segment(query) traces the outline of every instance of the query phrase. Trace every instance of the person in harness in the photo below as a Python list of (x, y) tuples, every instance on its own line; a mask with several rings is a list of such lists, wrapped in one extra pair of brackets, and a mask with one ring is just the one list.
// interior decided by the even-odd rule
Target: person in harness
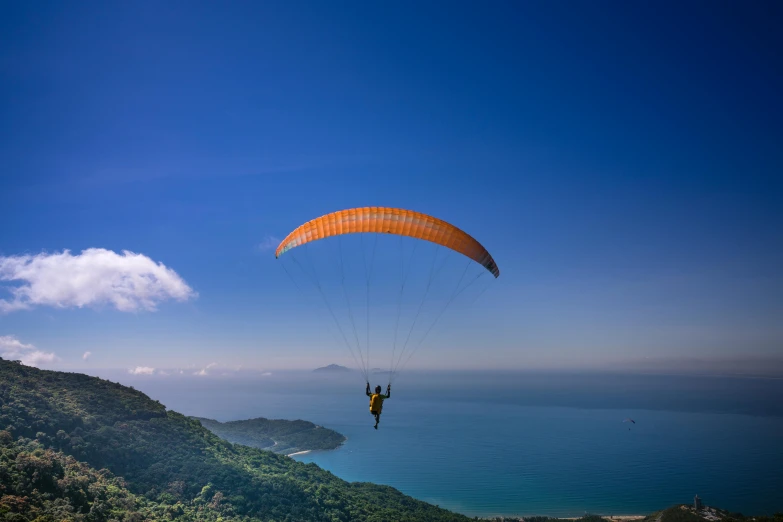
[(390, 398), (390, 383), (387, 387), (386, 395), (381, 394), (382, 389), (380, 385), (376, 386), (374, 394), (371, 395), (369, 382), (367, 382), (366, 391), (366, 395), (370, 397), (370, 412), (375, 418), (375, 423), (374, 428), (377, 430), (383, 406), (383, 400)]

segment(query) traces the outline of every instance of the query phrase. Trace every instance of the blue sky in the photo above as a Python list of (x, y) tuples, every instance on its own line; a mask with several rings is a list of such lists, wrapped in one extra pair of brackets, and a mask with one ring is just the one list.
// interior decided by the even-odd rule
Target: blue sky
[[(605, 366), (645, 358), (736, 358), (783, 356), (783, 157), (780, 4), (775, 2), (666, 4), (505, 2), (372, 5), (315, 2), (81, 2), (40, 5), (3, 3), (0, 19), (0, 169), (0, 279), (6, 310), (0, 314), (0, 335), (9, 354), (40, 354), (39, 363), (58, 368), (208, 368), (308, 368), (333, 362), (352, 363), (347, 351), (334, 339), (323, 311), (290, 296), (295, 290), (267, 245), (309, 219), (342, 208), (375, 205), (409, 208), (444, 218), (475, 236), (494, 256), (502, 272), (471, 309), (464, 307), (445, 317), (414, 366), (479, 367)], [(66, 267), (50, 256), (68, 249), (73, 257), (92, 247), (117, 253), (100, 266), (109, 271), (147, 270), (120, 257), (125, 249), (171, 269), (145, 289), (155, 309), (120, 310), (92, 268), (93, 257), (77, 257)], [(29, 286), (29, 255), (56, 263), (36, 276), (35, 295), (24, 309), (15, 307), (13, 290)], [(91, 276), (90, 284), (68, 272), (82, 260)], [(379, 338), (379, 355), (389, 342)]]

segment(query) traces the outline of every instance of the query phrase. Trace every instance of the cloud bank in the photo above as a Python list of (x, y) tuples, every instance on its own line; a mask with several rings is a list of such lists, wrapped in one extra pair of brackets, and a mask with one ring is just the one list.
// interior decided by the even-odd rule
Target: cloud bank
[(204, 376), (208, 375), (208, 370), (218, 365), (214, 362), (209, 364), (204, 368), (198, 371), (193, 373), (193, 375), (200, 376)]
[(0, 356), (5, 359), (12, 360), (20, 360), (24, 365), (36, 367), (40, 365), (56, 361), (59, 358), (52, 352), (44, 352), (36, 349), (35, 345), (29, 344), (25, 344), (18, 340), (15, 336), (8, 335), (6, 336), (0, 336)]
[(0, 257), (0, 281), (20, 282), (7, 288), (13, 297), (9, 300), (0, 299), (0, 313), (28, 309), (38, 306), (50, 306), (59, 308), (82, 307), (108, 304), (120, 311), (129, 312), (140, 310), (154, 311), (158, 303), (167, 299), (182, 301), (197, 297), (197, 293), (173, 270), (141, 254), (125, 251), (121, 255), (107, 249), (93, 248), (82, 251), (80, 255), (72, 255), (68, 249), (61, 253)]
[(138, 366), (134, 368), (129, 370), (128, 372), (133, 375), (153, 375), (155, 372), (155, 368), (149, 367)]

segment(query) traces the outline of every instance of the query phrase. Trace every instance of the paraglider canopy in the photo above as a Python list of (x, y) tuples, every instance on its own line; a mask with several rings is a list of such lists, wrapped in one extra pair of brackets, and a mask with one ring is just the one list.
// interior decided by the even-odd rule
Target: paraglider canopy
[(293, 230), (280, 244), (275, 252), (276, 258), (291, 249), (309, 242), (333, 236), (355, 233), (380, 233), (400, 235), (426, 240), (451, 249), (465, 255), (482, 265), (496, 277), (499, 277), (499, 270), (491, 255), (479, 242), (463, 231), (444, 221), (422, 213), (397, 208), (379, 207), (366, 207), (344, 210), (328, 214), (312, 220)]

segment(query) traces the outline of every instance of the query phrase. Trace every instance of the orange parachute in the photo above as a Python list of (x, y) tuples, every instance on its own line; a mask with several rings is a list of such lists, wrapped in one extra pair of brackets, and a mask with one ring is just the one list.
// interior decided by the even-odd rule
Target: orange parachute
[(276, 249), (276, 258), (291, 249), (306, 243), (333, 236), (355, 233), (377, 233), (399, 235), (425, 240), (445, 247), (460, 253), (479, 263), (497, 278), (499, 274), (499, 270), (491, 255), (477, 240), (458, 228), (440, 219), (421, 213), (404, 209), (384, 207), (363, 207), (334, 212), (314, 219), (298, 227), (285, 238)]

